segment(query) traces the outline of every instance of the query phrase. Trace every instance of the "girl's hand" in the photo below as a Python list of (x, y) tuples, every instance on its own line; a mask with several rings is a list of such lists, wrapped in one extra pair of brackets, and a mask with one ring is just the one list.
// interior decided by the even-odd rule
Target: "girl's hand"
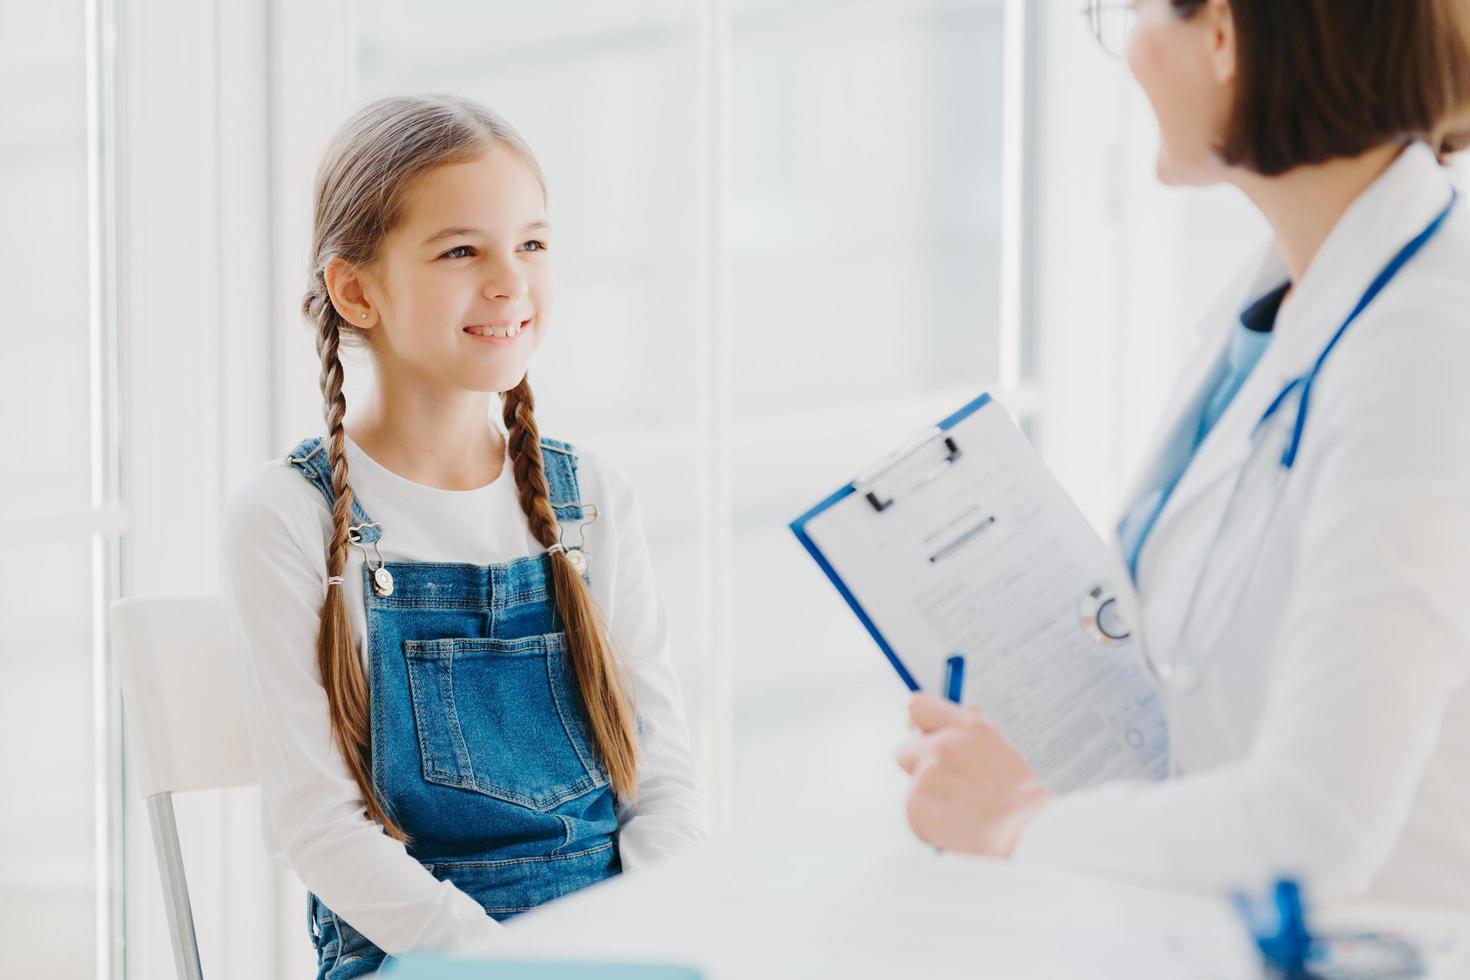
[(899, 747), (895, 755), (900, 766), (913, 777), (906, 808), (908, 822), (918, 838), (944, 849), (989, 856), (1010, 857), (1025, 828), (1052, 796), (1029, 765), (996, 728), (974, 707), (963, 707), (920, 692), (910, 702), (910, 720), (920, 733)]

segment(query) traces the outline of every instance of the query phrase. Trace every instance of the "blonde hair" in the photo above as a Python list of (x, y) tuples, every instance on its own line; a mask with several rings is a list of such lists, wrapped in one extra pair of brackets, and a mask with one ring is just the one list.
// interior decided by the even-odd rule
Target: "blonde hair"
[[(333, 495), (332, 534), (326, 553), (327, 576), (340, 577), (347, 559), (353, 499), (345, 453), (343, 370), (338, 350), (343, 343), (362, 344), (361, 331), (341, 316), (330, 301), (325, 276), (328, 263), (338, 257), (358, 266), (372, 263), (385, 236), (401, 222), (406, 190), (415, 178), (439, 166), (474, 159), (498, 144), (511, 148), (525, 161), (545, 189), (544, 178), (528, 146), (502, 118), (474, 101), (448, 96), (387, 97), (366, 105), (350, 117), (333, 140), (316, 175), (310, 281), (300, 308), (316, 334)], [(631, 801), (636, 793), (638, 754), (633, 708), (624, 693), (610, 639), (589, 590), (564, 551), (549, 555), (555, 599), (595, 744), (618, 800)], [(349, 769), (362, 792), (368, 814), (396, 839), (409, 840), (377, 793), (372, 776), (369, 684), (354, 644), (341, 586), (329, 586), (321, 617), (317, 653), (333, 731)], [(559, 541), (560, 531), (550, 500), (529, 382), (525, 379), (503, 395), (503, 419), (508, 432), (508, 449), (520, 503), (534, 538), (548, 549)]]

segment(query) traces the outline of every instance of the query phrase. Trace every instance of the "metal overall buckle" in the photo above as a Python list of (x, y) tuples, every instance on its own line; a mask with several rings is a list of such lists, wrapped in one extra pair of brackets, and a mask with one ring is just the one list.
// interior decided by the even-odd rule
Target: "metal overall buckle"
[(579, 576), (586, 576), (588, 568), (588, 560), (586, 556), (586, 528), (597, 520), (600, 515), (596, 505), (579, 505), (584, 519), (575, 523), (579, 540), (577, 545), (566, 545), (566, 537), (568, 522), (560, 522), (560, 540), (548, 549), (547, 554), (565, 553), (573, 568)]
[(394, 579), (387, 569), (378, 543), (379, 539), (371, 541), (378, 563), (375, 568), (362, 541), (361, 530), (368, 528), (375, 528), (381, 531), (381, 525), (376, 522), (366, 522), (350, 526), (347, 532), (350, 543), (362, 550), (365, 563), (371, 573), (374, 591), (377, 595), (385, 597), (391, 596), (394, 591)]

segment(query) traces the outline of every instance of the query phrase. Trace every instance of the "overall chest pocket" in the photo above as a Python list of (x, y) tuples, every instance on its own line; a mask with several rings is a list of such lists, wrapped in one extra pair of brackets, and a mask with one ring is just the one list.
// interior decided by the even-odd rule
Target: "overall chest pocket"
[(431, 783), (472, 790), (505, 801), (545, 812), (608, 782), (592, 746), (584, 709), (562, 631), (513, 639), (459, 638), (404, 642), (424, 779)]

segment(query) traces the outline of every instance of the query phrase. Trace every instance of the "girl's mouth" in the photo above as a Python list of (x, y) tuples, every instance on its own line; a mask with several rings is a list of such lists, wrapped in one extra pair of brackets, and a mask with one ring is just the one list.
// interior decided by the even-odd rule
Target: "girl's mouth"
[(521, 333), (527, 329), (530, 319), (525, 320), (473, 325), (463, 328), (463, 332), (476, 339), (499, 345), (507, 345), (513, 342)]

